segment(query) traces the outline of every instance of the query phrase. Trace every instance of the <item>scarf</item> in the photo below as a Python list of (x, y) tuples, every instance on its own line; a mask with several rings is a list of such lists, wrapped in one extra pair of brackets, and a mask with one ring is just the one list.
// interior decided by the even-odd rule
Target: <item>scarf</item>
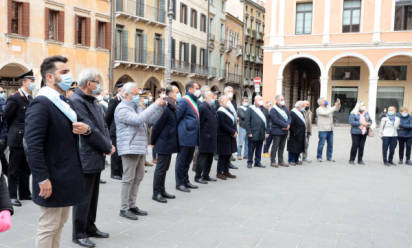
[(295, 108), (291, 110), (302, 120), (302, 121), (305, 125), (306, 127), (306, 122), (304, 117), (302, 113), (298, 110)]
[(360, 127), (362, 135), (366, 134), (367, 131), (367, 127), (363, 124), (366, 123), (365, 113), (361, 113), (363, 114), (360, 114), (360, 121), (361, 125)]
[(231, 101), (228, 101), (227, 106), (227, 107), (232, 113), (235, 118), (235, 123), (237, 119), (237, 115), (236, 110), (233, 105)]
[(284, 110), (277, 106), (277, 104), (274, 104), (273, 107), (282, 117), (285, 121), (288, 121), (288, 116), (286, 112)]
[(264, 123), (265, 124), (265, 128), (267, 127), (266, 118), (264, 114), (261, 109), (257, 107), (254, 105), (250, 106), (250, 107), (260, 118)]
[(71, 122), (77, 122), (77, 115), (75, 111), (70, 107), (70, 105), (65, 102), (60, 98), (60, 94), (55, 90), (47, 86), (42, 88), (39, 91), (38, 96), (44, 96), (50, 100)]
[(237, 123), (236, 122), (233, 114), (224, 107), (220, 106), (222, 107), (219, 107), (218, 111), (223, 112), (225, 114), (232, 120), (233, 124)]
[(189, 95), (185, 95), (184, 97), (195, 112), (198, 118), (199, 119), (200, 119), (199, 112), (199, 110), (197, 104)]

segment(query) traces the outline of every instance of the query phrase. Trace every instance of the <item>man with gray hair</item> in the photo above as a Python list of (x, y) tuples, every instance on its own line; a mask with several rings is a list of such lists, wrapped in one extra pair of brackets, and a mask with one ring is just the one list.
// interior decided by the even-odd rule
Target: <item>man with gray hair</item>
[(312, 131), (312, 115), (313, 115), (310, 109), (310, 102), (307, 100), (304, 101), (305, 105), (305, 110), (303, 113), (305, 118), (306, 124), (306, 133), (305, 146), (305, 150), (302, 155), (302, 161), (305, 162), (309, 163), (311, 162), (308, 158), (308, 154), (307, 152), (309, 144), (310, 138)]
[(328, 102), (326, 98), (322, 97), (318, 99), (319, 106), (316, 111), (317, 117), (317, 125), (319, 132), (319, 141), (317, 151), (317, 158), (318, 162), (322, 162), (322, 154), (325, 141), (327, 141), (327, 160), (331, 162), (336, 162), (332, 159), (333, 145), (333, 115), (335, 111), (339, 111), (341, 105), (340, 103), (340, 99), (337, 99), (336, 103), (335, 103), (334, 107), (330, 107)]
[[(235, 117), (236, 125), (237, 123), (238, 118), (237, 115), (237, 105), (235, 100), (234, 99), (234, 91), (232, 87), (230, 86), (226, 86), (224, 89), (224, 95), (229, 98), (229, 102), (227, 103), (227, 107), (232, 113)], [(235, 166), (231, 163), (230, 162), (229, 168), (233, 169), (237, 169), (239, 168)], [(233, 161), (236, 159), (232, 156), (231, 155), (231, 160)]]
[(305, 146), (305, 142), (306, 122), (303, 113), (305, 109), (305, 105), (306, 105), (304, 101), (299, 101), (295, 103), (295, 108), (293, 108), (290, 115), (291, 117), (290, 129), (290, 133), (288, 141), (287, 148), (289, 155), (288, 161), (290, 165), (294, 166), (297, 164), (302, 164), (299, 161), (299, 155), (304, 152)]
[(77, 114), (78, 120), (87, 124), (90, 128), (90, 132), (94, 134), (93, 136), (80, 136), (80, 158), (84, 177), (86, 201), (73, 207), (73, 242), (85, 247), (92, 247), (96, 244), (89, 240), (89, 237), (104, 238), (108, 238), (110, 234), (99, 231), (95, 225), (99, 191), (99, 187), (101, 172), (105, 166), (105, 156), (115, 153), (115, 148), (111, 143), (109, 131), (105, 122), (103, 114), (100, 110), (97, 100), (94, 96), (100, 88), (100, 83), (98, 78), (99, 72), (94, 69), (85, 69), (79, 74), (78, 83), (78, 87), (72, 97), (71, 100), (73, 107)]
[(148, 142), (147, 135), (148, 124), (154, 124), (160, 118), (164, 110), (163, 106), (167, 104), (162, 98), (158, 98), (155, 103), (144, 109), (140, 104), (140, 93), (136, 83), (131, 82), (124, 85), (122, 91), (122, 101), (116, 108), (114, 116), (116, 125), (117, 147), (119, 156), (121, 156), (123, 164), (123, 171), (121, 193), (121, 205), (120, 216), (132, 220), (138, 220), (137, 215), (142, 216), (147, 216), (147, 212), (139, 209), (136, 205), (136, 199), (139, 186), (144, 176), (144, 166), (146, 158)]

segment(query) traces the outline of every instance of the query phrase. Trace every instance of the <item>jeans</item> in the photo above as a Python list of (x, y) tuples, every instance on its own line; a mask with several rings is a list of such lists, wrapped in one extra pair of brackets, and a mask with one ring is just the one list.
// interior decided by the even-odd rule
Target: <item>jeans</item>
[(157, 194), (161, 194), (165, 193), (165, 181), (167, 172), (170, 166), (172, 154), (157, 154), (158, 161), (157, 162), (154, 174), (153, 187), (153, 195), (156, 196)]
[(274, 164), (276, 163), (276, 153), (278, 157), (278, 163), (281, 164), (284, 162), (283, 155), (286, 142), (287, 138), (287, 134), (285, 135), (273, 135), (273, 144), (271, 150), (271, 163)]
[[(389, 162), (393, 162), (393, 158), (396, 146), (397, 146), (397, 137), (382, 137), (382, 142), (383, 140), (382, 147), (383, 159), (384, 163)], [(389, 150), (389, 158), (388, 155), (388, 148)]]
[(269, 135), (269, 136), (270, 137), (266, 138), (264, 147), (263, 152), (264, 153), (268, 153), (270, 147), (272, 143), (273, 137), (273, 135)]
[(255, 141), (249, 140), (249, 148), (248, 159), (247, 163), (250, 164), (254, 163), (253, 162), (253, 156), (255, 156), (255, 165), (261, 165), (261, 156), (262, 152), (263, 140), (259, 141)]
[(412, 137), (404, 138), (406, 137), (398, 137), (399, 147), (399, 160), (402, 161), (404, 156), (405, 148), (406, 150), (406, 161), (410, 161), (411, 153)]
[(317, 152), (317, 159), (322, 159), (322, 154), (325, 141), (327, 141), (327, 160), (331, 160), (332, 159), (333, 147), (333, 131), (319, 131), (319, 140)]
[(237, 156), (240, 157), (242, 156), (242, 151), (243, 145), (244, 143), (244, 157), (247, 157), (248, 155), (248, 139), (246, 131), (246, 129), (239, 127), (238, 139), (237, 144), (238, 142), (237, 151)]
[(288, 162), (290, 163), (294, 163), (296, 164), (299, 160), (300, 153), (299, 155), (299, 153), (295, 153), (289, 152), (288, 155)]
[(363, 160), (363, 156), (364, 148), (367, 136), (367, 134), (361, 135), (363, 134), (352, 134), (352, 144), (350, 156), (350, 161), (354, 161), (356, 157), (357, 152), (358, 154), (358, 162), (364, 161)]

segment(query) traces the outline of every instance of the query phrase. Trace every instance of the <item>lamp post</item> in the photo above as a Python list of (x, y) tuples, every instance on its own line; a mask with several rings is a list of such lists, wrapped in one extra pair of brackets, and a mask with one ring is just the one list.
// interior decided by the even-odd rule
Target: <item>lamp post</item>
[(169, 0), (168, 3), (168, 16), (169, 20), (168, 33), (168, 46), (167, 65), (166, 69), (167, 73), (167, 77), (166, 82), (167, 80), (167, 86), (170, 86), (171, 84), (171, 79), (172, 59), (172, 25), (174, 13), (173, 8), (173, 0)]

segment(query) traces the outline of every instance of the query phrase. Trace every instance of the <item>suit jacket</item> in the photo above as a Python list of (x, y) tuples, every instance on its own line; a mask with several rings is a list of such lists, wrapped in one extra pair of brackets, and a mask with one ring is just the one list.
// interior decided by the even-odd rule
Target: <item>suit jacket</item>
[(91, 135), (80, 135), (80, 155), (84, 174), (85, 173), (97, 173), (103, 171), (105, 164), (105, 154), (109, 154), (112, 148), (109, 131), (108, 129), (102, 113), (95, 97), (87, 95), (79, 89), (77, 88), (71, 99), (73, 107), (77, 114), (78, 121), (88, 124), (91, 129)]
[(118, 105), (121, 101), (120, 97), (116, 96), (109, 100), (107, 111), (106, 110), (105, 119), (105, 120), (110, 132), (110, 136), (113, 142), (114, 141), (116, 140), (116, 127), (114, 119), (114, 116), (115, 110)]
[(239, 126), (242, 128), (246, 129), (245, 122), (246, 112), (248, 109), (248, 107), (240, 106), (242, 107), (237, 108), (237, 113), (239, 121)]
[[(265, 123), (255, 111), (251, 108), (249, 107), (247, 111), (246, 112), (245, 121), (246, 131), (247, 135), (252, 134), (252, 137), (247, 137), (250, 139), (248, 140), (256, 141), (260, 141), (265, 139), (265, 135), (268, 130), (268, 125), (265, 126)], [(264, 108), (260, 108), (263, 114), (265, 114), (264, 110), (261, 109), (265, 109)], [(268, 123), (267, 119), (266, 123)], [(265, 117), (266, 119), (266, 114)]]
[[(33, 201), (40, 206), (49, 207), (63, 207), (76, 205), (84, 201), (84, 187), (83, 176), (79, 154), (79, 145), (78, 135), (74, 135), (72, 131), (72, 123), (49, 99), (43, 96), (38, 96), (32, 102), (27, 111), (25, 130), (25, 139), (27, 146), (26, 152), (28, 161), (32, 174)], [(39, 196), (39, 187), (38, 183), (50, 179), (52, 186), (52, 194), (50, 198), (46, 199)]]
[[(179, 139), (179, 146), (195, 147), (199, 145), (200, 121), (198, 116), (192, 107), (186, 99), (182, 98), (178, 103), (177, 112), (178, 131)], [(192, 94), (188, 93), (188, 94), (195, 103), (198, 99)]]
[(291, 121), (290, 113), (285, 105), (280, 107), (288, 116), (288, 120), (286, 121), (282, 116), (275, 108), (271, 108), (270, 113), (269, 113), (271, 125), (270, 134), (273, 135), (287, 135), (289, 131), (285, 130), (281, 130), (284, 128), (287, 128)]
[(217, 147), (217, 131), (218, 123), (216, 115), (216, 110), (206, 102), (202, 102), (199, 107), (200, 117), (200, 139), (199, 152), (204, 153), (216, 153)]
[(290, 117), (291, 115), (291, 120), (289, 137), (287, 146), (287, 150), (290, 152), (295, 153), (300, 153), (304, 152), (305, 146), (305, 137), (306, 127), (304, 122), (299, 118), (297, 114), (292, 111), (291, 110)]
[(177, 119), (176, 115), (177, 107), (175, 103), (169, 98), (167, 98), (168, 104), (159, 120), (156, 122), (152, 128), (151, 141), (151, 145), (154, 145), (154, 152), (158, 154), (171, 154), (179, 152), (178, 134), (177, 123)]
[[(230, 155), (237, 151), (236, 140), (233, 136), (237, 131), (237, 128), (235, 123), (233, 123), (232, 119), (229, 117), (224, 113), (220, 111), (217, 111), (218, 126), (217, 133), (217, 154), (222, 155)], [(227, 109), (228, 113), (229, 112), (231, 111)]]
[(8, 129), (8, 133), (7, 138), (9, 147), (14, 148), (23, 148), (23, 141), (25, 121), (26, 110), (30, 104), (31, 100), (18, 91), (17, 91), (7, 99), (6, 107), (5, 110), (4, 117), (7, 123)]

